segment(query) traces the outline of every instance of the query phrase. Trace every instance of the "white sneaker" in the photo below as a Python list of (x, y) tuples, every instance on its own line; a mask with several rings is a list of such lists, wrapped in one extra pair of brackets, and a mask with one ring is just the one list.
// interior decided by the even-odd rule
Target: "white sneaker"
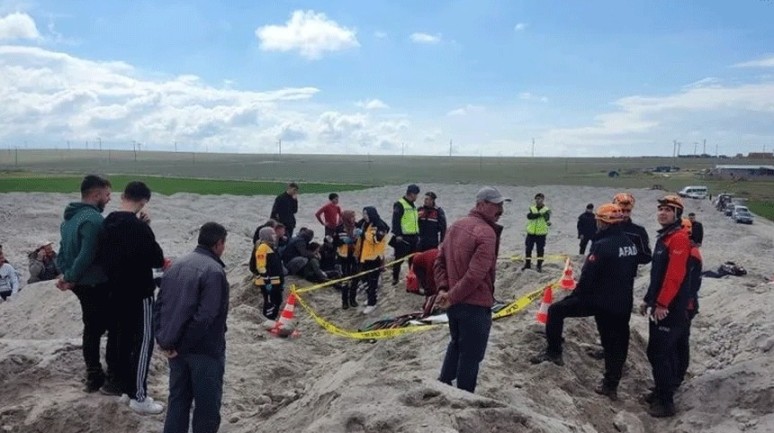
[(132, 398), (129, 403), (129, 407), (136, 412), (140, 414), (147, 415), (153, 415), (162, 413), (164, 411), (164, 407), (161, 403), (155, 402), (151, 397), (147, 397), (144, 401), (140, 402)]
[(369, 306), (371, 305), (368, 306), (367, 305), (361, 313), (367, 315), (375, 311), (376, 307), (375, 305), (373, 306)]
[(128, 394), (124, 393), (118, 398), (118, 402), (121, 404), (128, 404), (130, 401)]

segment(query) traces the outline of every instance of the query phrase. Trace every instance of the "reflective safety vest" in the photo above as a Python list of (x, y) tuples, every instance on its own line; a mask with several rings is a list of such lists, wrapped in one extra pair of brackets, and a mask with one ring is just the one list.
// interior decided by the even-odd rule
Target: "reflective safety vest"
[(383, 258), (387, 242), (387, 238), (386, 234), (379, 242), (376, 238), (377, 230), (375, 226), (371, 225), (360, 238), (359, 236), (354, 250), (357, 252), (358, 262), (361, 263), (368, 261), (375, 260), (379, 258)]
[(538, 210), (536, 206), (530, 206), (530, 213), (537, 213), (541, 215), (541, 216), (535, 219), (528, 219), (526, 228), (527, 234), (536, 235), (547, 235), (549, 227), (545, 218), (545, 214), (549, 212), (549, 208), (545, 206)]
[(256, 267), (260, 275), (254, 279), (255, 286), (265, 286), (267, 277), (272, 285), (277, 284), (278, 286), (281, 282), (279, 274), (276, 274), (277, 269), (269, 269), (273, 263), (275, 268), (279, 259), (278, 258), (272, 248), (267, 243), (262, 243), (255, 249), (255, 257)]
[(401, 220), (401, 232), (405, 235), (415, 235), (419, 233), (418, 211), (414, 205), (408, 202), (404, 197), (397, 201), (402, 205), (404, 211)]

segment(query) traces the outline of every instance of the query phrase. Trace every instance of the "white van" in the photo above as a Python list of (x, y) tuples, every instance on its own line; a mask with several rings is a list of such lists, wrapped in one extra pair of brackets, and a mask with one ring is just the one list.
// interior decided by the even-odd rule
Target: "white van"
[(685, 186), (681, 191), (677, 193), (682, 197), (697, 199), (706, 199), (708, 194), (708, 188), (705, 186)]

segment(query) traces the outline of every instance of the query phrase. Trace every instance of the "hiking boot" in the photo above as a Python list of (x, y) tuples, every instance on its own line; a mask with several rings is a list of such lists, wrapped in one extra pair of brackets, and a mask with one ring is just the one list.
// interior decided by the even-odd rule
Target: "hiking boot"
[(653, 417), (658, 418), (672, 417), (676, 414), (675, 407), (673, 403), (665, 403), (658, 399), (654, 399), (653, 404), (652, 402), (647, 412)]
[(355, 308), (359, 306), (359, 305), (355, 299), (353, 298), (349, 300), (349, 306)]
[(375, 311), (376, 307), (375, 305), (371, 306), (372, 305), (367, 305), (369, 306), (366, 306), (362, 313), (366, 315), (367, 315)]
[(100, 393), (104, 395), (122, 396), (122, 391), (119, 385), (114, 382), (115, 381), (110, 380), (106, 380), (103, 385), (99, 389)]
[(536, 271), (539, 273), (542, 273), (542, 264), (540, 263), (538, 263), (536, 267)]
[(528, 260), (528, 262), (525, 262), (525, 263), (521, 269), (522, 271), (527, 269), (531, 269), (531, 264)]
[(617, 391), (617, 387), (612, 387), (602, 383), (594, 389), (595, 393), (606, 396), (612, 401), (618, 401)]
[(342, 303), (342, 309), (346, 310), (349, 309), (350, 305), (349, 304), (345, 299)]
[(134, 399), (131, 399), (129, 403), (129, 407), (136, 412), (143, 415), (153, 415), (162, 413), (164, 411), (164, 407), (161, 403), (155, 402), (151, 397), (147, 397), (141, 402)]
[(553, 363), (558, 366), (564, 366), (563, 358), (561, 353), (558, 354), (547, 351), (544, 351), (530, 358), (530, 362), (533, 364), (539, 364), (544, 362), (549, 361)]

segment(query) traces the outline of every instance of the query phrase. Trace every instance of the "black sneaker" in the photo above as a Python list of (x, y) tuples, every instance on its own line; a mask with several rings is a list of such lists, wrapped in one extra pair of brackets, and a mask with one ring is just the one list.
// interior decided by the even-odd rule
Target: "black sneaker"
[(347, 301), (343, 301), (342, 304), (342, 309), (346, 310), (349, 309), (349, 303)]
[(562, 354), (554, 354), (547, 351), (544, 351), (530, 358), (530, 362), (533, 364), (539, 364), (544, 362), (549, 361), (553, 363), (558, 366), (564, 366)]
[(113, 381), (108, 380), (99, 388), (100, 394), (106, 395), (121, 396), (122, 392), (121, 388)]
[(393, 287), (394, 286), (397, 286), (399, 283), (399, 279), (395, 278), (393, 278), (391, 283)]
[(355, 299), (350, 299), (349, 302), (350, 307), (351, 307), (355, 308), (359, 306), (359, 305)]
[(648, 413), (653, 417), (658, 418), (662, 418), (671, 417), (675, 415), (676, 411), (673, 403), (664, 403), (658, 399), (654, 399), (653, 403), (649, 406)]
[(93, 393), (99, 391), (103, 385), (105, 381), (104, 376), (89, 378), (85, 381), (83, 391), (87, 393)]
[(595, 393), (606, 396), (612, 401), (617, 401), (618, 399), (617, 393), (617, 389), (606, 385), (603, 383), (596, 387), (594, 390)]

